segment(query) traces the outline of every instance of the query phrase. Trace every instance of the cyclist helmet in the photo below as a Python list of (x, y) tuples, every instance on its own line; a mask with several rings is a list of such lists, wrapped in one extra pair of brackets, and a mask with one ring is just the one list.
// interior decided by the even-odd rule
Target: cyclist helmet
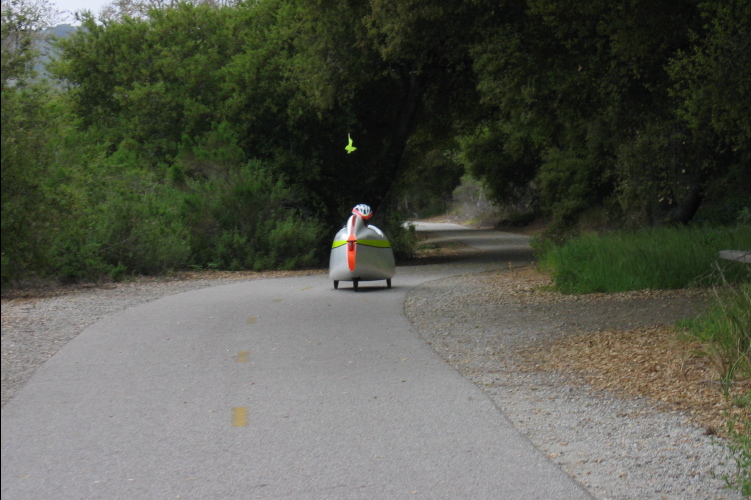
[(370, 207), (364, 204), (359, 204), (352, 209), (352, 214), (357, 215), (366, 220), (372, 217), (372, 213)]

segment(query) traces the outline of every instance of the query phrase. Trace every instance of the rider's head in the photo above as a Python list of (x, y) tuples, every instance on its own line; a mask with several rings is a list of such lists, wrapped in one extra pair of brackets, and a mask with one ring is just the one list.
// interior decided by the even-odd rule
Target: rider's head
[(362, 219), (366, 220), (372, 217), (372, 213), (370, 207), (364, 204), (359, 204), (353, 208), (352, 213), (354, 215), (359, 215)]

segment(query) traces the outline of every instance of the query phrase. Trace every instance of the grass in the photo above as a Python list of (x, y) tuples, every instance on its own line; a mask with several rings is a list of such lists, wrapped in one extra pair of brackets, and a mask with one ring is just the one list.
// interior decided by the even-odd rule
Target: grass
[[(731, 457), (735, 462), (736, 467), (734, 473), (725, 475), (724, 478), (729, 488), (735, 489), (739, 490), (744, 497), (751, 497), (751, 422), (747, 419), (743, 421), (736, 419), (727, 422), (727, 430), (730, 441), (728, 448)], [(751, 398), (751, 393), (748, 393), (746, 399)]]
[(692, 337), (700, 341), (704, 346), (701, 353), (713, 360), (719, 371), (723, 388), (726, 394), (736, 374), (746, 379), (751, 378), (751, 283), (743, 283), (737, 286), (725, 285), (714, 290), (714, 301), (708, 312), (696, 318), (685, 320), (678, 324)]
[[(734, 227), (711, 228), (704, 226), (669, 228), (658, 228), (636, 231), (620, 232), (604, 235), (586, 234), (571, 240), (560, 246), (555, 246), (538, 241), (534, 244), (540, 255), (539, 260), (541, 269), (551, 273), (557, 289), (564, 293), (575, 293), (614, 292), (649, 289), (676, 289), (698, 284), (708, 284), (717, 263), (719, 250), (738, 250), (751, 249), (751, 225), (739, 225)], [(747, 265), (723, 260), (720, 264), (728, 282), (733, 283), (748, 280)]]
[[(707, 313), (697, 318), (684, 321), (679, 324), (691, 337), (700, 340), (703, 346), (699, 353), (713, 360), (720, 373), (722, 387), (727, 398), (731, 384), (736, 378), (751, 379), (751, 283), (743, 283), (734, 287), (724, 282), (721, 287), (716, 287), (713, 305)], [(737, 489), (745, 496), (751, 496), (751, 421), (736, 417), (727, 421), (727, 434), (730, 439), (728, 451), (736, 466), (734, 474), (724, 476), (729, 487)], [(733, 400), (734, 405), (747, 408), (751, 407), (751, 390), (742, 397), (738, 397)]]

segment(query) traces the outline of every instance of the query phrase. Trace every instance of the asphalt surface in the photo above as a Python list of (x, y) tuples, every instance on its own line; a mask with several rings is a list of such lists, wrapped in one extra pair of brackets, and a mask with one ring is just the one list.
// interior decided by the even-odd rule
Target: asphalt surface
[(458, 264), (398, 268), (391, 290), (382, 282), (364, 282), (357, 293), (345, 282), (336, 291), (325, 275), (246, 282), (174, 295), (113, 315), (85, 330), (50, 359), (2, 410), (2, 500), (81, 499), (481, 499), (582, 499), (591, 497), (526, 440), (478, 388), (447, 366), (416, 333), (402, 312), (407, 291), (433, 279), (531, 260), (525, 238), (502, 233), (423, 225), (438, 236), (457, 238), (485, 251), (481, 257)]

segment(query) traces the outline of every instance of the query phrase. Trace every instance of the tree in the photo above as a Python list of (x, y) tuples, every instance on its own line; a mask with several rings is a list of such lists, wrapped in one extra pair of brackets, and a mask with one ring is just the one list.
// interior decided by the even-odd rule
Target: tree
[(42, 38), (44, 31), (59, 15), (46, 1), (11, 0), (2, 2), (2, 125), (0, 154), (2, 158), (2, 179), (0, 183), (2, 194), (2, 283), (17, 279), (27, 273), (39, 270), (44, 261), (46, 229), (53, 216), (48, 211), (55, 201), (46, 184), (50, 162), (54, 156), (59, 124), (47, 87), (34, 80), (33, 64), (38, 55), (37, 44)]
[[(710, 180), (726, 171), (726, 152), (717, 151), (717, 134), (707, 128), (709, 121), (701, 118), (692, 126), (675, 114), (681, 105), (671, 92), (679, 67), (669, 70), (672, 60), (692, 50), (707, 31), (702, 14), (715, 18), (711, 8), (692, 0), (678, 2), (626, 1), (613, 3), (534, 0), (508, 2), (485, 22), (483, 41), (477, 44), (473, 52), (485, 118), (479, 121), (475, 132), (464, 137), (464, 156), (470, 168), (489, 183), (498, 197), (507, 197), (524, 182), (538, 193), (541, 207), (552, 215), (559, 228), (572, 227), (583, 213), (595, 207), (606, 207), (615, 222), (638, 219), (638, 223), (686, 222), (694, 216)], [(713, 102), (737, 107), (746, 98), (722, 100), (735, 94), (724, 94)], [(747, 25), (737, 9), (731, 14), (738, 20), (738, 27)], [(748, 80), (741, 71), (732, 82)], [(495, 160), (488, 161), (490, 151), (495, 151)], [(706, 88), (718, 89), (711, 82)]]
[(677, 54), (668, 69), (674, 82), (672, 90), (675, 96), (680, 99), (678, 113), (690, 129), (699, 131), (708, 126), (718, 135), (724, 150), (732, 150), (739, 159), (748, 165), (751, 161), (751, 115), (745, 111), (751, 108), (751, 4), (741, 0), (731, 0), (720, 2), (705, 2), (701, 4), (705, 25), (702, 30), (694, 33), (691, 46)]
[(699, 2), (684, 45), (674, 52), (664, 65), (669, 78), (665, 86), (669, 95), (670, 113), (657, 120), (645, 121), (645, 126), (631, 143), (624, 144), (619, 159), (620, 170), (625, 181), (621, 189), (621, 199), (632, 198), (625, 203), (632, 217), (644, 214), (643, 218), (654, 224), (691, 221), (706, 201), (728, 205), (728, 210), (736, 213), (723, 219), (729, 223), (737, 217), (736, 212), (749, 204), (747, 186), (751, 179), (749, 140), (751, 136), (751, 121), (743, 109), (751, 104), (748, 93), (751, 88), (751, 59), (748, 54), (751, 35), (748, 27), (751, 22), (751, 6), (746, 2)]
[[(105, 126), (111, 132), (113, 148), (126, 139), (135, 141), (150, 153), (152, 165), (173, 164), (179, 150), (185, 153), (184, 140), (198, 146), (218, 124), (231, 127), (246, 158), (270, 159), (300, 197), (300, 208), (339, 221), (342, 209), (364, 200), (378, 209), (404, 165), (401, 161), (411, 135), (418, 126), (449, 134), (452, 115), (458, 109), (471, 78), (466, 42), (475, 3), (459, 1), (405, 3), (401, 2), (341, 2), (335, 5), (269, 0), (229, 9), (184, 4), (151, 13), (150, 19), (134, 19), (98, 24), (89, 16), (75, 37), (62, 42), (63, 58), (57, 74), (71, 83), (78, 110), (87, 125)], [(350, 132), (359, 148), (355, 155), (345, 155), (342, 143)]]
[(195, 7), (186, 4), (174, 9), (152, 12), (152, 19), (127, 18), (121, 22), (98, 24), (92, 15), (84, 15), (82, 27), (75, 35), (59, 42), (63, 58), (53, 69), (58, 76), (69, 83), (77, 112), (83, 117), (85, 126), (95, 126), (108, 130), (114, 147), (124, 140), (132, 140), (141, 145), (152, 166), (172, 161), (184, 136), (197, 137), (211, 130), (212, 123), (218, 123), (222, 97), (220, 69), (236, 49), (233, 34), (232, 12), (228, 9), (213, 9), (209, 7)]
[(23, 84), (25, 80), (32, 76), (32, 63), (38, 55), (38, 43), (45, 35), (45, 30), (57, 23), (60, 13), (46, 0), (3, 0), (2, 4), (1, 39), (1, 46), (2, 62), (0, 66), (1, 70), (3, 92), (10, 85)]

